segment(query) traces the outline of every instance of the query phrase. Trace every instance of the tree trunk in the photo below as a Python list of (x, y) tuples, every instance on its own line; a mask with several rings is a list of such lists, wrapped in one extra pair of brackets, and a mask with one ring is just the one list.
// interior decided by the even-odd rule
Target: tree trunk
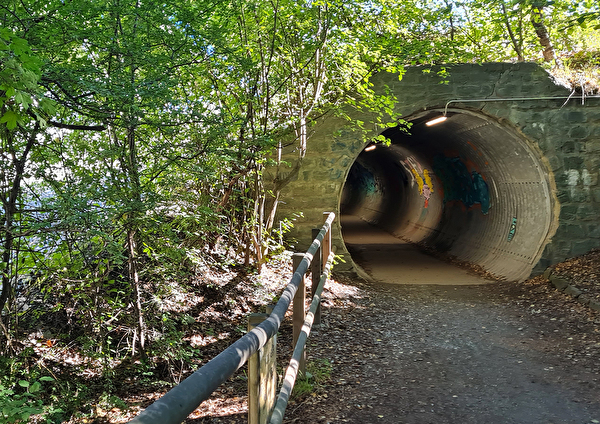
[[(146, 328), (143, 307), (143, 296), (139, 276), (137, 253), (137, 247), (138, 219), (141, 211), (139, 210), (142, 202), (141, 193), (141, 186), (139, 178), (136, 142), (136, 127), (128, 127), (127, 132), (128, 154), (128, 175), (131, 185), (131, 191), (130, 202), (131, 208), (129, 212), (128, 222), (126, 223), (127, 229), (128, 265), (129, 278), (132, 285), (133, 299), (137, 329), (136, 333), (139, 338), (140, 354), (145, 358), (145, 344)], [(136, 343), (134, 335), (132, 350), (132, 357), (135, 353)]]
[(268, 217), (267, 220), (265, 228), (267, 233), (270, 233), (273, 227), (277, 209), (278, 204), (281, 192), (281, 190), (280, 189), (276, 189), (274, 195), (274, 197), (270, 212)]
[[(129, 229), (127, 233), (128, 247), (128, 266), (129, 276), (132, 286), (134, 297), (133, 302), (136, 318), (136, 322), (137, 328), (135, 334), (139, 336), (140, 352), (143, 358), (145, 355), (145, 337), (146, 329), (143, 311), (142, 300), (142, 294), (140, 284), (136, 251), (135, 230)], [(135, 335), (132, 345), (132, 356), (135, 356), (136, 346), (136, 338)]]
[(544, 22), (543, 10), (543, 6), (539, 6), (533, 5), (531, 12), (531, 21), (539, 41), (543, 49), (543, 57), (545, 62), (549, 62), (555, 59), (555, 54), (554, 49), (551, 43), (550, 38), (546, 26)]
[[(24, 175), (25, 167), (29, 154), (35, 142), (39, 129), (39, 124), (36, 125), (29, 137), (20, 158), (14, 150), (12, 140), (12, 134), (7, 130), (5, 134), (8, 143), (9, 149), (8, 149), (12, 156), (12, 163), (14, 171), (13, 181), (8, 193), (8, 199), (3, 199), (4, 209), (4, 226), (3, 230), (4, 242), (2, 248), (3, 249), (1, 261), (2, 267), (2, 290), (0, 294), (0, 320), (2, 320), (2, 313), (7, 303), (9, 296), (13, 289), (12, 285), (10, 272), (11, 262), (11, 255), (15, 238), (13, 225), (16, 212), (16, 207), (21, 189), (21, 183)], [(8, 331), (11, 326), (5, 324), (3, 324)]]

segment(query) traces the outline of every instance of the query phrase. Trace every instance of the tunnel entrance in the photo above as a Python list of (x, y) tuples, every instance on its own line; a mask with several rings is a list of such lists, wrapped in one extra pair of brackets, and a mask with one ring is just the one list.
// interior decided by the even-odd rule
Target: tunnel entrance
[[(384, 231), (397, 239), (396, 248), (404, 243), (416, 243), (435, 252), (446, 253), (462, 261), (478, 265), (496, 275), (511, 280), (520, 280), (529, 276), (556, 226), (555, 201), (552, 186), (553, 182), (538, 150), (514, 128), (482, 113), (459, 109), (445, 110), (445, 120), (432, 124), (432, 120), (443, 115), (442, 110), (432, 110), (407, 117), (408, 124), (386, 130), (383, 134), (390, 142), (388, 146), (381, 144), (368, 144), (357, 157), (346, 178), (340, 204), (343, 238), (353, 257), (357, 254), (356, 226), (368, 222), (360, 231)], [(392, 261), (403, 261), (402, 252), (389, 256)]]

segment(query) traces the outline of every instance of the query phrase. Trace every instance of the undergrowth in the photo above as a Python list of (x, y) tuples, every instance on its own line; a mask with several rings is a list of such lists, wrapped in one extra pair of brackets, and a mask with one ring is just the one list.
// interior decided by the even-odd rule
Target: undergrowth
[(331, 377), (332, 367), (331, 363), (325, 359), (321, 359), (309, 362), (306, 364), (306, 372), (301, 375), (297, 380), (292, 393), (292, 399), (299, 400), (311, 395), (316, 394), (323, 388), (325, 383), (329, 381)]
[[(49, 324), (65, 315), (54, 316), (50, 304), (34, 318), (22, 324), (20, 337), (14, 340), (15, 353), (10, 357), (0, 357), (0, 423), (80, 423), (106, 420), (111, 411), (121, 411), (125, 415), (131, 400), (137, 393), (162, 392), (180, 382), (206, 362), (206, 357), (212, 357), (242, 335), (243, 322), (248, 313), (258, 311), (272, 300), (284, 286), (278, 280), (277, 271), (266, 269), (260, 275), (253, 267), (245, 267), (231, 257), (224, 261), (220, 256), (200, 257), (187, 278), (170, 286), (170, 290), (155, 297), (154, 315), (146, 319), (151, 326), (144, 355), (132, 356), (127, 342), (129, 329), (120, 322), (122, 315), (112, 320), (110, 327), (103, 324), (106, 330), (101, 340), (96, 333), (87, 334), (76, 329), (60, 330), (68, 324), (52, 328)], [(276, 270), (289, 262), (289, 251), (269, 257)], [(310, 368), (311, 375), (320, 375), (318, 370)]]
[(551, 72), (556, 78), (571, 89), (574, 94), (587, 96), (592, 95), (596, 95), (600, 93), (600, 50), (585, 50), (573, 53), (562, 60), (562, 67), (555, 67)]

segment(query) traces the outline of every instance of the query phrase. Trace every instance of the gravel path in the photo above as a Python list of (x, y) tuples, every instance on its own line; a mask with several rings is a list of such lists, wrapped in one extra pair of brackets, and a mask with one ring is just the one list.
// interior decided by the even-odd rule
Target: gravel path
[(531, 289), (515, 283), (497, 283), (473, 286), (389, 285), (370, 283), (337, 283), (333, 282), (326, 296), (323, 326), (314, 333), (309, 359), (326, 358), (333, 362), (332, 380), (315, 395), (289, 407), (285, 421), (300, 423), (332, 422), (369, 423), (555, 423), (600, 423), (600, 336), (597, 315), (579, 316), (580, 310), (561, 307), (551, 308), (538, 304)]

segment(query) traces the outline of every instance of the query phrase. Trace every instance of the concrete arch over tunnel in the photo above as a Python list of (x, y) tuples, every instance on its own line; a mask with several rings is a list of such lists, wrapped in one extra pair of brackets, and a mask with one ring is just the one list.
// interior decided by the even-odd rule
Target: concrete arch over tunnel
[(400, 127), (391, 128), (383, 133), (390, 142), (389, 146), (371, 144), (361, 151), (348, 172), (340, 201), (340, 212), (358, 217), (402, 239), (480, 266), (491, 273), (512, 280), (522, 279), (528, 276), (539, 259), (555, 224), (555, 209), (549, 172), (529, 142), (513, 128), (481, 113), (465, 110), (453, 109), (448, 111), (446, 121), (428, 127), (427, 122), (442, 115), (441, 111), (432, 110), (407, 117), (410, 128)]

